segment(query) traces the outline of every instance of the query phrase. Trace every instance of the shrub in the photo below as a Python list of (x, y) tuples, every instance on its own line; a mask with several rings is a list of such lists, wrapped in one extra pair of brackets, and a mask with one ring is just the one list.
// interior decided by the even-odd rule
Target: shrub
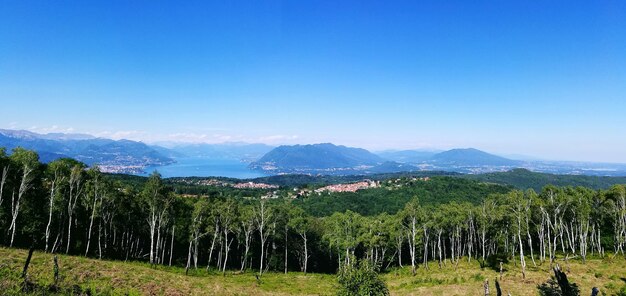
[(346, 264), (338, 271), (338, 280), (340, 287), (337, 294), (340, 296), (367, 295), (375, 296), (376, 295), (389, 295), (389, 291), (384, 282), (378, 275), (376, 267), (366, 260), (361, 260), (356, 266), (352, 264)]

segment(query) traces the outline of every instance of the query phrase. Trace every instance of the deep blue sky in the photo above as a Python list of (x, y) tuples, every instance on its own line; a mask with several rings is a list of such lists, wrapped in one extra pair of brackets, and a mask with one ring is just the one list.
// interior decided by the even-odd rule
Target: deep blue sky
[(501, 154), (523, 154), (554, 159), (626, 162), (626, 1), (458, 1), (195, 1), (101, 1), (5, 1), (0, 1), (0, 128), (22, 128), (41, 132), (50, 131), (86, 132), (108, 137), (137, 139), (147, 141), (244, 141), (276, 144), (330, 142), (373, 149), (474, 147)]

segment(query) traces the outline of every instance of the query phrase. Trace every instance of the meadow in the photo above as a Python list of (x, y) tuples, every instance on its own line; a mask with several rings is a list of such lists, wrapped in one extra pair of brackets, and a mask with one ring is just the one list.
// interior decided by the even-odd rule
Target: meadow
[[(59, 269), (59, 279), (55, 286), (53, 255), (37, 251), (33, 255), (28, 271), (29, 290), (32, 295), (255, 295), (334, 295), (337, 287), (335, 275), (330, 274), (290, 272), (286, 274), (275, 272), (267, 272), (259, 280), (253, 272), (227, 272), (225, 276), (217, 272), (191, 269), (187, 276), (183, 267), (157, 266), (153, 269), (148, 263), (99, 260), (77, 256), (58, 255)], [(439, 268), (436, 262), (429, 262), (429, 270), (420, 265), (416, 275), (412, 277), (410, 267), (392, 269), (382, 275), (392, 295), (484, 295), (483, 282), (489, 279), (491, 292), (495, 296), (494, 280), (499, 276), (499, 271), (488, 267), (482, 268), (477, 260), (469, 261), (464, 257), (456, 267), (452, 264)], [(621, 256), (614, 258), (608, 256), (603, 259), (599, 258), (590, 259), (584, 264), (578, 260), (558, 261), (570, 280), (579, 286), (582, 295), (589, 295), (593, 286), (598, 287), (604, 295), (624, 295), (626, 280), (626, 260)], [(525, 280), (513, 262), (504, 264), (504, 272), (500, 284), (504, 295), (538, 295), (537, 286), (550, 278), (551, 270), (547, 262), (536, 267), (529, 263)], [(0, 290), (3, 295), (23, 295), (22, 270), (28, 251), (23, 249), (0, 248)]]

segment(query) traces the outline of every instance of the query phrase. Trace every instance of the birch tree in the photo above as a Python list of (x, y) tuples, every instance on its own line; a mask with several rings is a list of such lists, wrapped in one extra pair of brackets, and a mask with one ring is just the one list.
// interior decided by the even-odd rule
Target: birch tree
[(45, 236), (45, 252), (49, 251), (49, 241), (51, 233), (51, 227), (53, 218), (53, 214), (56, 208), (55, 203), (61, 187), (64, 182), (65, 178), (63, 170), (63, 161), (56, 160), (52, 162), (48, 165), (49, 193), (48, 221), (46, 225)]
[(228, 199), (226, 202), (222, 203), (222, 207), (220, 209), (220, 220), (222, 225), (222, 229), (224, 237), (224, 258), (222, 271), (225, 276), (228, 259), (231, 244), (234, 239), (234, 237), (229, 238), (229, 236), (234, 230), (237, 220), (237, 205), (232, 199)]
[(199, 241), (202, 237), (208, 234), (208, 232), (203, 232), (205, 221), (207, 218), (209, 210), (209, 206), (207, 200), (200, 200), (195, 203), (192, 214), (192, 222), (190, 227), (191, 233), (190, 241), (189, 245), (188, 254), (187, 268), (189, 268), (191, 263), (192, 256), (195, 269), (197, 269)]
[(151, 264), (155, 264), (156, 255), (157, 231), (161, 231), (157, 229), (157, 228), (162, 220), (169, 205), (166, 196), (168, 193), (162, 182), (161, 175), (155, 171), (150, 175), (142, 193), (146, 207), (148, 212), (148, 216), (146, 220), (149, 230), (150, 239), (149, 259)]
[(81, 164), (76, 164), (71, 170), (69, 181), (69, 191), (67, 208), (68, 222), (67, 231), (66, 254), (69, 253), (70, 248), (71, 244), (71, 236), (72, 224), (76, 207), (78, 200), (82, 197), (84, 186), (84, 168)]
[(265, 246), (268, 238), (272, 231), (275, 224), (273, 223), (274, 217), (273, 210), (266, 204), (266, 200), (261, 199), (257, 205), (254, 210), (256, 227), (260, 237), (261, 245), (260, 263), (259, 270), (259, 274), (263, 274), (263, 269), (265, 257)]
[(26, 150), (22, 148), (16, 148), (10, 157), (11, 161), (20, 169), (16, 172), (20, 174), (18, 193), (16, 198), (14, 193), (12, 194), (11, 203), (11, 221), (9, 229), (11, 233), (10, 243), (10, 247), (13, 246), (17, 224), (17, 220), (22, 204), (23, 199), (27, 191), (31, 189), (35, 174), (34, 172), (38, 165), (38, 155), (32, 151)]
[(289, 222), (291, 228), (299, 235), (302, 240), (302, 250), (300, 254), (300, 263), (301, 271), (306, 275), (307, 272), (308, 260), (310, 258), (308, 246), (308, 235), (310, 230), (310, 226), (312, 222), (309, 216), (308, 217), (304, 210), (298, 207), (293, 207), (290, 214), (291, 218)]
[(92, 231), (98, 205), (101, 199), (101, 188), (99, 187), (100, 183), (100, 173), (97, 167), (96, 167), (89, 170), (90, 179), (92, 188), (90, 193), (93, 198), (93, 201), (91, 205), (88, 204), (86, 208), (88, 209), (91, 208), (91, 212), (89, 225), (88, 232), (87, 243), (85, 253), (85, 257), (89, 252), (91, 241)]
[(9, 175), (10, 164), (9, 160), (6, 156), (5, 148), (1, 147), (0, 148), (0, 167), (1, 171), (0, 180), (0, 216), (2, 213), (2, 206), (4, 199), (4, 189), (6, 184), (7, 178)]
[(402, 213), (404, 218), (403, 225), (404, 225), (408, 243), (409, 245), (409, 250), (411, 261), (411, 268), (413, 276), (417, 275), (416, 274), (416, 258), (417, 254), (416, 245), (418, 236), (420, 231), (419, 227), (420, 227), (419, 223), (422, 215), (420, 206), (417, 199), (415, 198), (406, 204)]
[(527, 210), (528, 202), (524, 197), (524, 193), (519, 191), (513, 191), (507, 195), (508, 203), (509, 204), (514, 227), (516, 234), (517, 241), (516, 243), (519, 248), (520, 265), (522, 270), (522, 277), (525, 279), (526, 264), (524, 256), (524, 244), (522, 238), (522, 233), (526, 230), (522, 227), (524, 227), (524, 223)]
[(252, 235), (255, 230), (254, 216), (254, 212), (251, 206), (241, 206), (240, 209), (239, 228), (238, 232), (240, 237), (239, 240), (243, 245), (243, 253), (241, 259), (241, 266), (240, 271), (245, 271), (252, 240)]

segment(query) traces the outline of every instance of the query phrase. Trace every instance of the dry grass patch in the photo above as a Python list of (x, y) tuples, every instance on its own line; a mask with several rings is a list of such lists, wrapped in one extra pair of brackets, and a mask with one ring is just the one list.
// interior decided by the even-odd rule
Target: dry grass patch
[[(306, 274), (291, 272), (287, 275), (280, 273), (265, 273), (259, 285), (253, 273), (207, 274), (204, 269), (190, 270), (190, 274), (186, 276), (183, 268), (159, 266), (153, 269), (147, 263), (97, 260), (82, 257), (59, 255), (61, 291), (55, 293), (65, 295), (73, 292), (97, 295), (333, 295), (336, 288), (336, 275), (320, 274)], [(485, 279), (489, 280), (492, 292), (495, 296), (494, 280), (500, 275), (497, 271), (488, 267), (481, 269), (478, 261), (474, 260), (469, 262), (465, 259), (460, 262), (456, 269), (450, 264), (440, 269), (437, 264), (431, 263), (428, 270), (420, 266), (416, 276), (411, 276), (409, 267), (394, 269), (382, 275), (392, 295), (483, 295), (482, 287)], [(567, 273), (571, 282), (577, 283), (583, 295), (588, 295), (594, 286), (600, 288), (604, 295), (615, 295), (626, 283), (626, 261), (622, 256), (612, 259), (608, 257), (603, 259), (591, 259), (584, 265), (578, 260), (562, 261), (558, 262)], [(510, 291), (512, 295), (537, 295), (537, 286), (549, 279), (552, 273), (548, 262), (534, 267), (529, 259), (526, 279), (522, 279), (520, 268), (511, 262), (504, 265), (505, 271), (503, 278), (500, 282), (504, 294)], [(19, 277), (27, 254), (27, 250), (0, 248), (0, 295), (21, 295), (21, 285), (22, 281)], [(38, 290), (32, 294), (55, 294), (50, 288), (54, 286), (53, 271), (53, 255), (35, 251), (29, 271), (29, 278)]]

